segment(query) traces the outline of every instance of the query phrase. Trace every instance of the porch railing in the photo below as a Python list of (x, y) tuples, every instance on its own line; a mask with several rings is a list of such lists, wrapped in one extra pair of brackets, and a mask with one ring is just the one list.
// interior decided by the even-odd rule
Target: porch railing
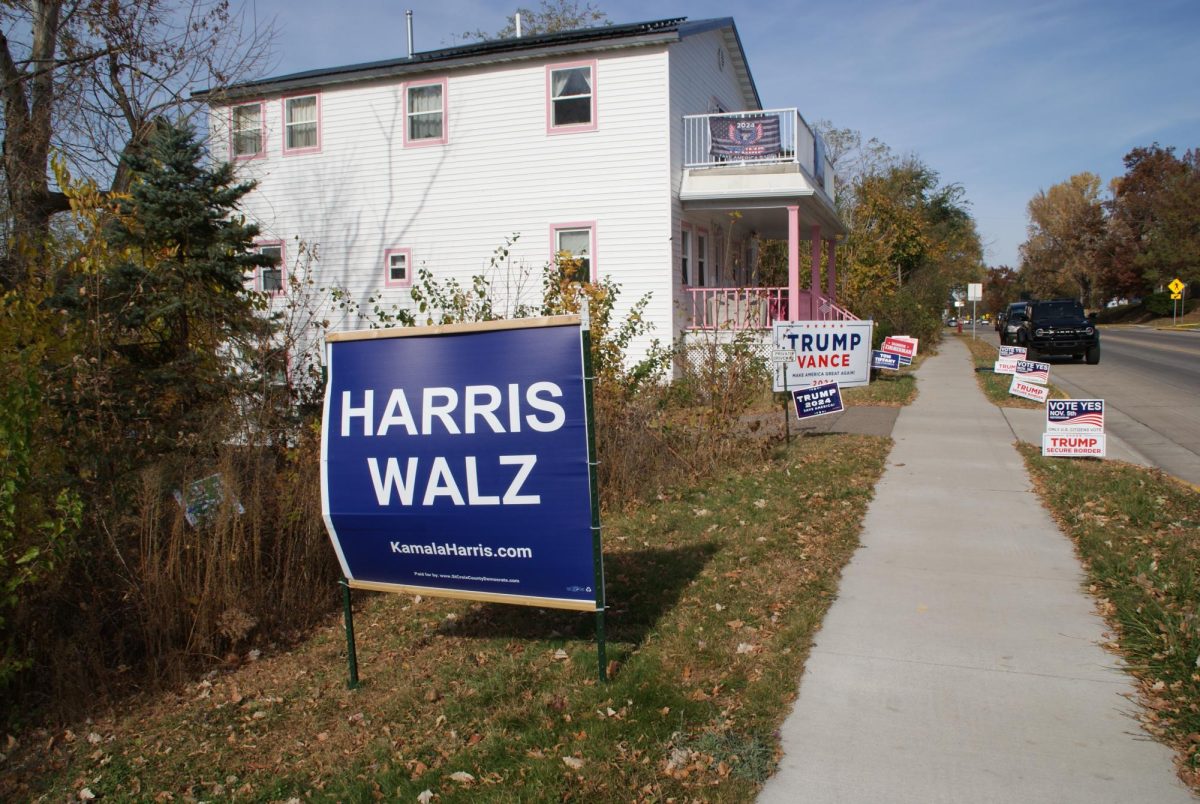
[(684, 116), (684, 168), (697, 168), (752, 164), (797, 163), (832, 197), (834, 191), (833, 168), (827, 157), (823, 140), (813, 132), (796, 108)]
[[(723, 330), (732, 331), (769, 329), (776, 320), (787, 320), (789, 312), (787, 287), (761, 287), (757, 288), (690, 288), (691, 310), (689, 330)], [(824, 320), (858, 320), (851, 312), (822, 295), (820, 299), (819, 317)], [(801, 291), (800, 305), (802, 318), (808, 318), (811, 303), (809, 291)]]

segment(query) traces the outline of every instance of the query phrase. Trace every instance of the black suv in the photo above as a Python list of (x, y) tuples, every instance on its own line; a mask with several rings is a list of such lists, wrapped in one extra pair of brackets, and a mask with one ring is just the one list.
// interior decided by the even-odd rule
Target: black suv
[(1076, 360), (1086, 358), (1087, 363), (1093, 365), (1098, 364), (1100, 359), (1100, 338), (1093, 317), (1086, 316), (1081, 304), (1073, 299), (1044, 300), (1029, 302), (1013, 339), (1011, 332), (1012, 317), (1009, 322), (1010, 341), (1027, 347), (1030, 360), (1037, 355), (1070, 355)]
[(1005, 311), (996, 316), (1001, 322), (998, 328), (1001, 343), (1005, 345), (1017, 345), (1020, 328), (1025, 319), (1025, 315), (1028, 302), (1022, 301), (1009, 304)]

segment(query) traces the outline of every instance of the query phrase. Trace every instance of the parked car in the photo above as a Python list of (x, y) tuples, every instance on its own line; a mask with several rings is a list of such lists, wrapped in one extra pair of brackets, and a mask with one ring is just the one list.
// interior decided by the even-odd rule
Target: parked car
[(1084, 359), (1091, 365), (1099, 364), (1100, 355), (1100, 336), (1095, 324), (1095, 314), (1087, 315), (1081, 303), (1074, 299), (1056, 299), (1030, 302), (1027, 306), (1017, 332), (1017, 343), (1027, 347), (1030, 360), (1036, 356), (1069, 355), (1077, 360)]
[(958, 323), (956, 317), (951, 317), (946, 321), (946, 326), (951, 327), (956, 327)]
[(1009, 304), (1004, 313), (1004, 325), (1000, 332), (1001, 343), (1005, 345), (1020, 345), (1018, 338), (1021, 330), (1020, 325), (1025, 321), (1025, 312), (1028, 302), (1021, 301)]

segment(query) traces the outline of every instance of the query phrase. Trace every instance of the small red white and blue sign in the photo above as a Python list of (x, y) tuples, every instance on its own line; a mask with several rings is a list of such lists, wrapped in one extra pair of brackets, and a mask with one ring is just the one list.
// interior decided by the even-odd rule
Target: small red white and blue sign
[(834, 382), (794, 391), (792, 393), (796, 409), (797, 418), (801, 420), (821, 415), (844, 411), (843, 404), (838, 383)]
[(1016, 365), (1015, 372), (1015, 376), (1022, 379), (1043, 384), (1048, 384), (1049, 380), (1050, 365), (1048, 363), (1023, 360), (1019, 360)]
[(872, 350), (872, 368), (892, 370), (898, 370), (900, 366), (900, 355), (877, 350)]
[(1104, 400), (1095, 399), (1048, 400), (1046, 411), (1046, 433), (1104, 432)]
[(1001, 359), (1006, 358), (1014, 358), (1025, 359), (1027, 356), (1027, 348), (1019, 346), (1001, 345), (999, 348), (999, 356)]

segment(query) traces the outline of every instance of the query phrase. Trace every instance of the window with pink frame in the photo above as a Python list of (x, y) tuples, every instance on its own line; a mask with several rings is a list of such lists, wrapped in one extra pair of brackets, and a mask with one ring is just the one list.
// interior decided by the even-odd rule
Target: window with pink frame
[(385, 287), (411, 287), (412, 281), (411, 249), (405, 248), (385, 249), (384, 261), (385, 281)]
[(408, 84), (405, 89), (405, 105), (406, 112), (405, 144), (410, 146), (444, 144), (447, 140), (446, 117), (446, 79), (428, 82)]
[(283, 98), (284, 114), (284, 153), (301, 153), (318, 151), (320, 147), (320, 112), (318, 95), (311, 94)]
[(259, 267), (256, 273), (256, 290), (272, 295), (279, 295), (284, 292), (286, 277), (283, 242), (279, 241), (262, 241), (255, 244), (254, 250), (258, 253), (275, 259), (275, 265), (267, 267)]
[(589, 131), (597, 128), (596, 111), (596, 62), (594, 60), (546, 66), (547, 94), (547, 126), (549, 133), (562, 133), (574, 131)]

